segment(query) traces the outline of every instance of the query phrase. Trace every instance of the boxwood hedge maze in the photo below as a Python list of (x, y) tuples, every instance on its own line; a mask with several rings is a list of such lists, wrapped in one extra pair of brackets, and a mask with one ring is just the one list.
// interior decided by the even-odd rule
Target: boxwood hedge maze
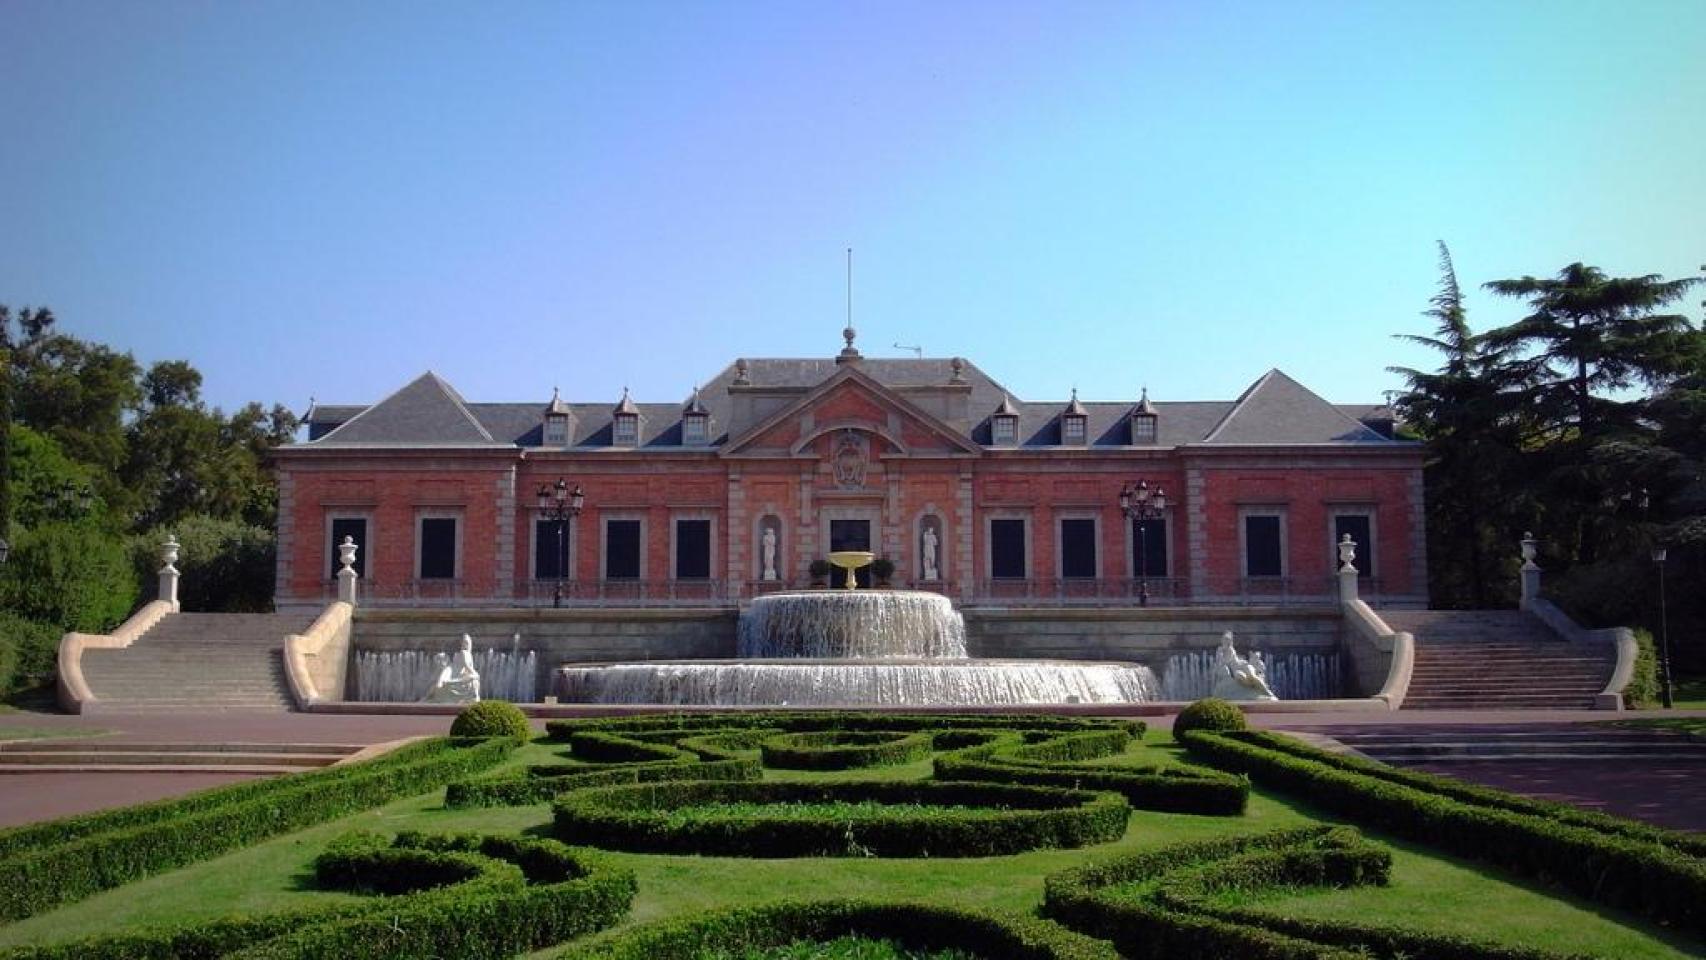
[(550, 722), (543, 738), (429, 739), (363, 763), (233, 786), (125, 809), (0, 832), (0, 958), (612, 958), (705, 960), (1059, 958), (1406, 958), (1418, 960), (1706, 956), (1706, 839), (1327, 753), (1277, 733), (1196, 730), (1174, 738), (1134, 721), (1083, 717), (872, 714), (824, 711), (676, 714)]

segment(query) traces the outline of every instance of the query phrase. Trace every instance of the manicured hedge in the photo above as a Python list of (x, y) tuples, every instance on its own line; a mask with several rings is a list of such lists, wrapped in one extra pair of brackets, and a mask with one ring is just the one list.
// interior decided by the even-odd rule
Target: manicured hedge
[(459, 712), (452, 723), (450, 734), (455, 737), (508, 737), (524, 742), (532, 738), (530, 722), (524, 712), (514, 704), (503, 700), (485, 700), (470, 705)]
[(352, 835), (334, 842), (316, 861), (316, 881), (324, 887), (391, 894), (373, 900), (245, 918), (234, 918), (6, 952), (5, 960), (83, 960), (94, 956), (114, 960), (197, 960), (224, 956), (237, 960), (304, 960), (426, 958), (509, 958), (608, 927), (626, 915), (636, 890), (633, 875), (595, 852), (571, 849), (549, 839), (405, 833), (391, 841), (371, 834)]
[(439, 739), (407, 747), (372, 761), (218, 789), (189, 797), (10, 831), (0, 839), (0, 923), (14, 920), (155, 874), (222, 854), (240, 847), (427, 791), (494, 765), (515, 747), (512, 740), (458, 741)]
[(1673, 846), (1639, 836), (1527, 811), (1510, 801), (1479, 802), (1476, 793), (1450, 792), (1372, 774), (1322, 759), (1333, 755), (1289, 745), (1277, 749), (1273, 735), (1194, 732), (1182, 737), (1190, 751), (1220, 766), (1246, 773), (1259, 783), (1305, 798), (1312, 804), (1380, 830), (1563, 887), (1590, 899), (1650, 916), (1661, 922), (1698, 932), (1706, 929), (1706, 861)]
[(517, 806), (548, 803), (560, 794), (586, 787), (680, 780), (717, 780), (742, 781), (759, 780), (763, 774), (760, 764), (751, 758), (698, 763), (664, 762), (594, 767), (560, 764), (531, 766), (525, 775), (468, 780), (448, 785), (444, 804), (450, 808)]
[[(1131, 808), (1120, 795), (1038, 787), (946, 782), (738, 783), (689, 781), (577, 790), (559, 797), (554, 804), (556, 835), (564, 841), (627, 851), (761, 857), (838, 856), (920, 857), (963, 857), (1001, 855), (1046, 847), (1077, 847), (1122, 837)], [(699, 805), (729, 803), (778, 804), (865, 803), (976, 807), (972, 810), (941, 809), (927, 817), (899, 816), (850, 821), (829, 817), (810, 819), (759, 814), (672, 821), (671, 811)]]
[(1478, 942), (1454, 936), (1396, 927), (1304, 920), (1256, 908), (1226, 906), (1223, 893), (1250, 893), (1274, 887), (1342, 887), (1387, 883), (1392, 858), (1386, 850), (1367, 844), (1349, 827), (1311, 827), (1177, 845), (1093, 864), (1049, 876), (1045, 881), (1044, 914), (1083, 933), (1110, 941), (1129, 960), (1363, 960), (1370, 956), (1416, 960), (1562, 960), (1558, 953)]
[(773, 768), (815, 770), (839, 770), (901, 764), (929, 758), (933, 752), (933, 738), (928, 732), (904, 733), (897, 731), (816, 731), (781, 734), (763, 740), (759, 745), (764, 766)]
[(782, 946), (799, 941), (827, 941), (846, 936), (891, 940), (915, 951), (958, 949), (989, 960), (1120, 960), (1112, 946), (1036, 918), (910, 902), (821, 901), (775, 903), (653, 923), (575, 945), (557, 956), (557, 960), (695, 960), (715, 952), (740, 953)]
[(566, 743), (576, 731), (594, 731), (619, 735), (674, 731), (706, 731), (766, 728), (796, 732), (820, 730), (890, 730), (907, 731), (975, 728), (1065, 732), (1124, 728), (1134, 737), (1142, 736), (1147, 726), (1140, 720), (1017, 714), (916, 714), (827, 711), (755, 711), (720, 713), (676, 713), (628, 717), (547, 721), (547, 739)]

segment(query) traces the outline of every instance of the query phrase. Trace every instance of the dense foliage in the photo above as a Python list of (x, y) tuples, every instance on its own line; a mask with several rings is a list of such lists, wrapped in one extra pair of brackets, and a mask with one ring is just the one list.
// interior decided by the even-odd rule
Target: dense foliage
[(511, 702), (498, 700), (488, 700), (473, 704), (460, 711), (453, 721), (450, 732), (454, 737), (506, 737), (518, 741), (524, 741), (530, 738), (532, 733), (528, 719), (521, 709)]
[[(0, 577), (0, 604), (47, 632), (105, 631), (123, 620), (140, 600), (154, 595), (161, 543), (172, 533), (182, 543), (180, 600), (189, 610), (260, 611), (270, 609), (274, 574), (273, 533), (278, 493), (263, 464), (267, 450), (291, 439), (298, 422), (286, 408), (249, 403), (229, 416), (201, 401), (201, 374), (184, 361), (163, 361), (145, 369), (130, 355), (62, 332), (50, 310), (0, 306), (0, 533), (13, 547)], [(23, 679), (31, 684), (52, 680), (28, 651)], [(23, 683), (0, 675), (0, 692)]]
[(1175, 718), (1173, 729), (1176, 736), (1192, 730), (1235, 731), (1246, 729), (1247, 723), (1242, 711), (1235, 705), (1221, 698), (1210, 697), (1198, 700), (1186, 706)]
[(1548, 277), (1524, 277), (1485, 284), (1494, 295), (1523, 301), (1529, 313), (1511, 325), (1475, 332), (1448, 252), (1441, 246), (1442, 284), (1427, 315), (1437, 323), (1432, 335), (1405, 337), (1438, 351), (1442, 362), (1436, 371), (1401, 368), (1409, 389), (1395, 401), (1406, 431), (1429, 446), (1425, 471), (1430, 589), (1434, 606), (1483, 608), (1515, 603), (1517, 542), (1529, 531), (1539, 540), (1547, 593), (1579, 620), (1593, 626), (1642, 625), (1657, 633), (1661, 625), (1652, 547), (1668, 548), (1670, 637), (1679, 661), (1706, 670), (1706, 593), (1678, 588), (1706, 580), (1706, 332), (1669, 309), (1681, 302), (1699, 278), (1615, 277), (1577, 262)]

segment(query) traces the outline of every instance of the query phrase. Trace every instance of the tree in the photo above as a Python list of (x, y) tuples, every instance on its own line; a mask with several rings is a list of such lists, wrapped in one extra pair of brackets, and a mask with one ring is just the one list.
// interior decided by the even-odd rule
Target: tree
[[(14, 414), (12, 367), (15, 343), (12, 331), (12, 317), (10, 307), (0, 303), (0, 539), (11, 533), (12, 497), (10, 480), (11, 430)], [(19, 311), (17, 319), (21, 336), (26, 343), (36, 341), (55, 322), (52, 313), (45, 308), (25, 308)]]

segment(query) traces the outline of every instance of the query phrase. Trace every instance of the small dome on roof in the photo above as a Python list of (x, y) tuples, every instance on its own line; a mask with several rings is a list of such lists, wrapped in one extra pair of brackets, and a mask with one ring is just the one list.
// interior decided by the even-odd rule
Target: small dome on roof
[(623, 393), (621, 398), (617, 405), (613, 408), (613, 414), (618, 415), (632, 415), (637, 416), (639, 413), (638, 407), (631, 398), (627, 387), (624, 387)]

